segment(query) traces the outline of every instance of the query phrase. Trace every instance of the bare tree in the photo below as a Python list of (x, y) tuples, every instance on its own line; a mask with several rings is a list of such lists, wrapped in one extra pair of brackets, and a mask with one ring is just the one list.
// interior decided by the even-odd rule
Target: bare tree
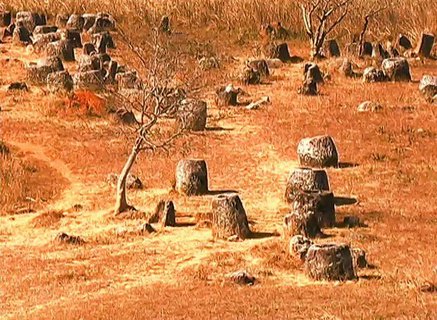
[(305, 0), (300, 3), (306, 32), (309, 37), (311, 45), (311, 58), (320, 58), (322, 55), (322, 50), (326, 37), (341, 23), (348, 13), (349, 5), (352, 0)]
[(358, 42), (359, 46), (359, 56), (361, 57), (363, 53), (363, 48), (365, 36), (369, 23), (370, 19), (375, 16), (382, 11), (386, 9), (386, 7), (380, 7), (376, 6), (370, 10), (365, 16), (364, 18), (364, 22), (362, 30), (360, 34)]
[(183, 133), (183, 125), (165, 134), (155, 132), (161, 130), (164, 119), (176, 109), (179, 101), (175, 94), (181, 90), (174, 81), (178, 66), (177, 57), (169, 54), (168, 49), (163, 43), (162, 35), (155, 29), (147, 51), (133, 45), (127, 38), (126, 34), (120, 29), (118, 33), (138, 59), (142, 70), (141, 74), (147, 74), (143, 79), (138, 71), (138, 88), (136, 92), (134, 102), (128, 95), (124, 95), (122, 91), (115, 91), (111, 92), (125, 112), (133, 112), (136, 118), (133, 128), (135, 139), (130, 153), (118, 178), (116, 195), (115, 216), (136, 208), (128, 204), (126, 182), (129, 174), (140, 152), (147, 151), (154, 151), (158, 149), (167, 149), (177, 137)]

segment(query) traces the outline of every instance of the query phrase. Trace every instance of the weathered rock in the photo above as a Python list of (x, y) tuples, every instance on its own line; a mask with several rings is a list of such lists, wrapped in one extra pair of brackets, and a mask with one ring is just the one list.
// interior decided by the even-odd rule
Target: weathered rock
[(12, 15), (10, 11), (4, 11), (0, 12), (0, 27), (7, 27), (11, 24), (12, 20)]
[(328, 57), (339, 57), (341, 56), (340, 49), (338, 43), (335, 39), (331, 39), (326, 41), (326, 49)]
[(28, 91), (28, 87), (26, 83), (24, 82), (13, 82), (15, 83), (11, 83), (8, 87), (8, 91), (17, 90)]
[(305, 138), (301, 140), (298, 146), (297, 151), (299, 159), (300, 164), (304, 166), (315, 167), (338, 167), (338, 152), (336, 146), (332, 137), (325, 135), (308, 138)]
[(75, 58), (74, 49), (70, 42), (67, 40), (61, 40), (53, 42), (47, 44), (46, 49), (45, 51), (47, 56), (57, 56), (61, 58), (62, 60), (67, 61), (75, 61)]
[(102, 70), (92, 70), (88, 71), (80, 71), (76, 73), (73, 77), (73, 81), (76, 88), (92, 90), (99, 90), (103, 89), (104, 85), (104, 71)]
[(389, 54), (384, 48), (381, 43), (375, 43), (371, 46), (373, 46), (372, 53), (372, 58), (377, 59), (383, 60), (389, 58)]
[(242, 71), (239, 76), (239, 79), (241, 83), (247, 85), (251, 85), (260, 84), (261, 82), (261, 73), (256, 70), (246, 66)]
[(80, 15), (76, 14), (72, 14), (69, 18), (66, 24), (66, 28), (69, 29), (82, 30), (85, 22), (84, 18)]
[(136, 71), (126, 71), (128, 72), (121, 73), (117, 73), (115, 77), (115, 80), (119, 89), (140, 89), (144, 86), (141, 80), (138, 76)]
[(214, 238), (230, 240), (246, 240), (251, 234), (245, 210), (241, 201), (237, 194), (224, 194), (216, 197), (212, 200), (212, 233)]
[(298, 94), (310, 96), (314, 96), (318, 94), (317, 86), (317, 82), (312, 78), (308, 78), (303, 81), (301, 86), (298, 89)]
[(138, 123), (134, 114), (132, 111), (129, 111), (123, 108), (119, 108), (121, 109), (117, 109), (115, 112), (111, 113), (116, 121), (121, 122), (119, 123), (130, 125)]
[(163, 16), (161, 19), (160, 25), (159, 26), (159, 30), (164, 33), (171, 33), (170, 20), (168, 16)]
[(83, 46), (83, 54), (86, 55), (90, 55), (97, 52), (95, 46), (91, 43), (85, 43)]
[(101, 61), (98, 56), (93, 55), (91, 56), (83, 55), (79, 58), (78, 65), (78, 70), (79, 72), (92, 71), (101, 70), (102, 66)]
[(298, 210), (294, 210), (289, 214), (284, 217), (284, 229), (285, 237), (292, 237), (297, 235), (301, 235), (310, 238), (314, 238), (322, 234), (321, 231), (316, 212), (307, 208), (299, 208)]
[(156, 231), (151, 224), (147, 223), (140, 225), (137, 230), (137, 233), (141, 235), (148, 235), (156, 232)]
[(268, 48), (267, 49), (267, 57), (271, 59), (279, 59), (283, 62), (288, 62), (292, 59), (291, 58), (289, 50), (288, 45), (287, 43), (282, 43), (277, 45), (275, 44), (270, 44)]
[(373, 47), (372, 43), (368, 42), (364, 42), (361, 51), (361, 57), (372, 56), (373, 51)]
[(246, 109), (251, 110), (255, 110), (264, 105), (266, 105), (270, 104), (271, 101), (269, 96), (263, 96), (265, 97), (261, 97), (259, 100), (253, 101), (245, 107)]
[(354, 269), (356, 270), (360, 268), (364, 268), (368, 267), (368, 263), (366, 259), (366, 252), (363, 250), (359, 248), (354, 248), (351, 250), (353, 261)]
[(434, 45), (435, 37), (433, 34), (422, 33), (420, 41), (416, 50), (416, 54), (419, 56), (423, 57), (428, 58), (431, 56), (431, 52)]
[(69, 92), (73, 90), (73, 80), (71, 76), (68, 72), (68, 71), (63, 70), (65, 71), (61, 71), (50, 73), (47, 77), (47, 85), (48, 91), (52, 93), (65, 92)]
[(98, 13), (96, 17), (95, 22), (92, 27), (88, 29), (88, 33), (92, 34), (111, 31), (115, 30), (116, 26), (116, 24), (115, 20), (111, 15), (104, 13)]
[(10, 149), (9, 148), (4, 142), (0, 140), (0, 155), (8, 155), (10, 153)]
[(220, 106), (234, 106), (238, 105), (238, 96), (241, 92), (241, 90), (236, 88), (231, 84), (227, 85), (229, 86), (223, 86), (216, 90), (217, 98), (216, 96), (216, 101), (219, 107)]
[(43, 51), (47, 46), (50, 43), (61, 40), (61, 34), (56, 32), (51, 32), (53, 33), (48, 33), (44, 34), (34, 35), (32, 40), (34, 49), (37, 52)]
[(198, 62), (199, 66), (201, 70), (205, 71), (213, 69), (216, 69), (220, 67), (220, 64), (217, 58), (213, 57), (204, 57), (198, 60)]
[(201, 131), (205, 130), (207, 118), (207, 103), (203, 101), (199, 100), (191, 99), (186, 99), (181, 102), (177, 112), (177, 121), (180, 127), (186, 130), (197, 131)]
[(320, 227), (333, 227), (335, 224), (335, 215), (334, 196), (332, 192), (326, 191), (313, 190), (311, 191), (302, 191), (295, 195), (293, 200), (292, 207), (295, 212), (304, 212), (308, 211), (315, 212)]
[(81, 238), (79, 236), (69, 235), (65, 233), (60, 233), (56, 236), (55, 241), (59, 243), (64, 244), (81, 245), (85, 243), (85, 241)]
[(0, 40), (3, 39), (7, 38), (12, 37), (14, 31), (16, 27), (15, 23), (11, 23), (8, 27), (3, 30), (1, 39)]
[(33, 32), (34, 37), (35, 35), (44, 34), (53, 33), (57, 32), (58, 28), (57, 26), (45, 25), (41, 26), (36, 26)]
[(255, 284), (256, 280), (256, 278), (248, 273), (247, 271), (243, 270), (235, 272), (234, 272), (227, 276), (233, 283), (240, 285), (247, 285), (251, 286)]
[(172, 227), (176, 226), (176, 214), (173, 202), (171, 201), (167, 201), (161, 200), (158, 204), (153, 215), (153, 219), (149, 220), (150, 223), (153, 223), (160, 222), (161, 226), (164, 227), (168, 226)]
[(382, 110), (383, 108), (380, 104), (375, 102), (369, 101), (364, 101), (357, 107), (357, 111), (360, 112), (377, 112)]
[(317, 83), (323, 83), (324, 81), (322, 71), (321, 73), (320, 69), (317, 64), (313, 63), (306, 63), (304, 67), (304, 75), (305, 79), (312, 79)]
[(329, 191), (330, 187), (328, 177), (326, 171), (322, 169), (315, 169), (300, 167), (292, 170), (289, 175), (286, 187), (285, 198), (288, 203), (293, 203), (295, 196), (304, 191)]
[(362, 226), (362, 224), (359, 218), (360, 217), (352, 216), (346, 216), (343, 221), (343, 225), (348, 228), (353, 228), (357, 227)]
[(83, 14), (82, 16), (84, 20), (83, 31), (87, 32), (88, 31), (93, 27), (96, 22), (97, 16), (96, 14)]
[(382, 62), (382, 69), (386, 77), (392, 81), (411, 81), (410, 68), (408, 62), (405, 58), (392, 58), (386, 59)]
[(23, 26), (16, 26), (13, 32), (12, 37), (13, 42), (17, 44), (27, 44), (32, 43), (31, 36), (31, 34), (27, 28)]
[(303, 261), (305, 261), (306, 255), (309, 248), (313, 243), (311, 240), (301, 235), (296, 235), (292, 237), (291, 238), (289, 244), (289, 252), (291, 256), (299, 259)]
[(208, 193), (208, 181), (207, 166), (205, 160), (180, 160), (177, 165), (176, 172), (176, 183), (175, 188), (179, 193), (184, 194), (189, 196), (196, 195), (203, 195)]
[(36, 14), (29, 11), (19, 11), (21, 12), (17, 12), (16, 16), (15, 23), (18, 26), (23, 26), (31, 33), (34, 29), (37, 24), (36, 23), (37, 16)]
[(75, 29), (68, 29), (64, 31), (64, 36), (67, 41), (69, 41), (74, 48), (81, 48), (83, 47), (81, 37), (80, 31)]
[(59, 14), (56, 16), (56, 20), (55, 24), (60, 28), (65, 28), (68, 22), (69, 18), (69, 16), (65, 14)]
[(345, 77), (350, 78), (356, 78), (358, 75), (353, 71), (352, 62), (347, 58), (345, 58), (340, 68), (341, 71)]
[(61, 59), (58, 57), (47, 57), (49, 58), (40, 59), (37, 63), (33, 63), (29, 64), (26, 68), (27, 73), (27, 77), (30, 82), (38, 85), (45, 84), (47, 80), (47, 76), (51, 73), (59, 71), (63, 71), (64, 69)]
[(115, 49), (115, 45), (113, 41), (112, 36), (108, 33), (110, 32), (99, 32), (101, 33), (96, 33), (92, 35), (92, 42), (94, 45), (98, 53), (106, 53), (107, 49)]
[(398, 45), (404, 49), (404, 50), (408, 50), (413, 48), (411, 41), (404, 35), (403, 34), (399, 34), (398, 41)]
[(437, 76), (425, 75), (424, 75), (421, 80), (419, 85), (419, 89), (421, 92), (425, 97), (427, 101), (432, 102), (434, 98), (437, 93)]
[(368, 83), (383, 82), (388, 81), (388, 79), (382, 70), (377, 69), (373, 67), (369, 67), (365, 69), (363, 75), (363, 82)]
[(270, 69), (282, 68), (281, 67), (285, 64), (279, 59), (268, 59), (264, 60), (266, 61), (269, 68)]
[(305, 262), (305, 270), (307, 275), (314, 280), (322, 280), (339, 281), (352, 280), (356, 278), (350, 247), (348, 245), (326, 244), (318, 244), (320, 245), (313, 244), (308, 250)]
[(268, 77), (270, 74), (269, 66), (268, 65), (266, 61), (267, 60), (261, 59), (257, 60), (251, 60), (247, 62), (247, 66), (252, 69), (258, 72), (261, 76)]
[[(131, 189), (135, 189), (140, 190), (144, 187), (142, 182), (139, 177), (130, 173), (129, 173), (126, 180), (126, 188)], [(107, 182), (116, 189), (117, 186), (119, 175), (115, 173), (112, 173), (107, 176)]]

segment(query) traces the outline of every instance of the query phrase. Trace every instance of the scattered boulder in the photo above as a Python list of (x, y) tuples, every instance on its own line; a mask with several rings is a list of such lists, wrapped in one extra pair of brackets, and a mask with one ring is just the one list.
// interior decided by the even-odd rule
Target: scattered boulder
[(113, 41), (112, 37), (109, 33), (109, 32), (105, 31), (105, 32), (96, 33), (92, 35), (92, 42), (95, 47), (97, 52), (100, 53), (106, 53), (108, 48), (111, 49), (115, 49), (115, 45)]
[(326, 41), (326, 50), (328, 57), (339, 57), (341, 56), (340, 49), (338, 43), (335, 39), (331, 39)]
[(203, 57), (197, 61), (201, 70), (205, 71), (213, 69), (216, 69), (220, 67), (220, 64), (217, 58), (213, 57)]
[(208, 181), (207, 166), (205, 160), (180, 160), (177, 165), (176, 172), (176, 183), (175, 188), (179, 193), (184, 194), (189, 196), (196, 195), (203, 195), (208, 193)]
[(386, 77), (391, 81), (411, 81), (410, 67), (407, 60), (404, 58), (397, 57), (399, 58), (393, 58), (385, 59), (382, 63), (382, 69)]
[(355, 271), (356, 270), (360, 268), (364, 268), (368, 267), (368, 263), (366, 259), (366, 252), (363, 250), (359, 248), (353, 248), (352, 251), (351, 250), (353, 261)]
[(3, 11), (1, 12), (0, 13), (0, 27), (8, 27), (12, 22), (12, 15), (10, 11)]
[(46, 49), (47, 45), (50, 43), (61, 40), (61, 34), (57, 32), (51, 32), (53, 33), (49, 33), (34, 35), (32, 38), (32, 43), (34, 48), (36, 52), (39, 52), (45, 49)]
[(309, 239), (301, 235), (296, 235), (292, 237), (291, 237), (289, 245), (289, 252), (291, 256), (300, 259), (301, 261), (305, 261), (306, 255), (310, 246), (314, 243)]
[[(126, 188), (131, 189), (135, 189), (140, 190), (144, 188), (143, 184), (139, 177), (130, 173), (129, 173), (126, 180)], [(107, 182), (116, 189), (117, 186), (119, 175), (115, 173), (112, 173), (107, 176)]]
[(248, 67), (252, 69), (258, 71), (261, 76), (268, 77), (270, 74), (269, 67), (266, 60), (262, 59), (258, 59), (260, 60), (251, 60), (246, 63)]
[(334, 196), (332, 192), (326, 191), (310, 190), (312, 191), (302, 191), (295, 195), (293, 200), (292, 207), (295, 212), (305, 212), (309, 210), (315, 213), (317, 217), (319, 226), (322, 227), (333, 227), (335, 224), (335, 213)]
[(49, 58), (40, 59), (37, 63), (33, 63), (29, 64), (26, 68), (27, 73), (27, 77), (30, 82), (38, 85), (42, 84), (46, 84), (47, 76), (51, 73), (59, 71), (63, 71), (64, 69), (61, 59), (58, 57), (47, 57)]
[(57, 32), (58, 28), (57, 26), (47, 25), (43, 25), (41, 26), (36, 26), (32, 33), (34, 36), (37, 35), (42, 34), (53, 33)]
[(317, 215), (315, 211), (311, 210), (311, 208), (299, 208), (294, 210), (289, 214), (284, 217), (284, 232), (286, 237), (292, 237), (297, 235), (301, 235), (310, 238), (314, 238), (322, 234)]
[(76, 73), (73, 77), (73, 81), (76, 88), (82, 89), (95, 90), (99, 90), (103, 89), (104, 85), (104, 70), (92, 70), (88, 71), (80, 71)]
[(78, 71), (80, 72), (93, 71), (98, 71), (102, 69), (101, 59), (97, 56), (93, 55), (91, 56), (83, 55), (79, 58), (78, 65)]
[(360, 112), (377, 112), (382, 110), (383, 109), (382, 105), (381, 105), (378, 103), (370, 101), (364, 101), (357, 107), (357, 111)]
[(265, 96), (260, 99), (256, 101), (252, 102), (248, 105), (247, 104), (246, 109), (250, 110), (254, 110), (259, 108), (260, 106), (270, 104), (270, 98), (269, 96)]
[(304, 75), (305, 79), (312, 79), (317, 83), (323, 83), (324, 81), (322, 71), (321, 73), (320, 69), (317, 64), (313, 63), (306, 63), (304, 67)]
[(223, 194), (216, 197), (212, 200), (212, 233), (214, 238), (229, 240), (244, 240), (250, 236), (251, 234), (245, 210), (241, 201), (237, 194)]
[(233, 283), (240, 285), (247, 285), (251, 286), (255, 284), (256, 278), (248, 273), (247, 271), (241, 270), (243, 271), (239, 271), (231, 273), (228, 277)]
[(435, 101), (435, 97), (437, 94), (437, 76), (425, 75), (424, 75), (421, 80), (419, 85), (419, 89), (421, 92), (425, 97), (428, 102), (433, 102), (433, 98)]
[(52, 93), (65, 92), (69, 92), (73, 90), (73, 86), (74, 86), (72, 77), (71, 76), (68, 72), (69, 71), (63, 70), (65, 71), (59, 71), (51, 73), (47, 76), (47, 87), (49, 92)]
[(304, 80), (302, 84), (298, 89), (298, 94), (309, 96), (315, 96), (318, 94), (317, 83), (314, 78), (308, 78)]
[(62, 60), (67, 61), (75, 61), (75, 58), (74, 49), (70, 42), (67, 40), (58, 40), (60, 41), (51, 42), (47, 44), (45, 52), (46, 52), (47, 56), (57, 56), (61, 58)]
[(363, 82), (368, 83), (383, 82), (388, 81), (388, 79), (384, 72), (382, 70), (374, 68), (375, 67), (369, 67), (365, 69), (363, 75)]
[(421, 57), (429, 58), (431, 55), (432, 49), (434, 45), (435, 38), (434, 34), (422, 33), (420, 41), (416, 50), (416, 54)]
[(335, 244), (313, 244), (308, 250), (305, 262), (305, 269), (306, 273), (311, 279), (318, 280), (343, 281), (356, 279), (356, 274), (354, 268), (350, 247), (343, 244), (339, 245)]
[(261, 73), (256, 70), (246, 66), (242, 71), (239, 77), (240, 82), (245, 85), (253, 85), (260, 84), (261, 82)]
[(229, 84), (229, 85), (221, 87), (215, 91), (217, 95), (216, 100), (218, 106), (234, 106), (238, 105), (238, 95), (242, 92), (241, 89), (234, 88), (233, 84)]
[(16, 90), (27, 91), (28, 91), (28, 87), (26, 83), (24, 82), (12, 82), (8, 87), (8, 91)]
[(85, 243), (85, 241), (81, 238), (79, 236), (69, 235), (65, 233), (60, 233), (56, 236), (55, 241), (59, 243), (64, 244), (81, 245)]
[(413, 48), (411, 41), (408, 38), (408, 37), (402, 34), (399, 34), (398, 41), (398, 45), (405, 50), (409, 50)]
[(300, 164), (304, 166), (315, 167), (338, 167), (338, 152), (336, 146), (332, 137), (325, 135), (321, 135), (323, 136), (318, 136), (309, 138), (305, 138), (300, 141), (298, 145), (297, 151), (299, 159)]
[(330, 187), (328, 177), (326, 171), (322, 169), (314, 169), (303, 167), (292, 169), (289, 175), (286, 187), (285, 198), (288, 203), (292, 203), (297, 195), (303, 191), (329, 191)]
[(195, 131), (201, 131), (205, 130), (207, 118), (207, 103), (201, 100), (189, 99), (185, 99), (181, 101), (181, 102), (177, 112), (177, 121), (180, 127), (186, 130)]
[(69, 18), (66, 24), (66, 28), (69, 29), (82, 30), (85, 22), (84, 18), (80, 15), (76, 14), (72, 14)]
[(278, 59), (282, 61), (283, 62), (288, 62), (292, 59), (291, 58), (289, 50), (288, 45), (287, 43), (283, 43), (279, 44), (270, 44), (267, 48), (267, 57), (271, 59)]

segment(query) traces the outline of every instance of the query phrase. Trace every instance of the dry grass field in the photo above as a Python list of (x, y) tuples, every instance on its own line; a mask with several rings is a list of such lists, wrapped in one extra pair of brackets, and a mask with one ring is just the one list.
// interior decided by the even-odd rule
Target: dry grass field
[[(147, 25), (165, 12), (171, 16), (176, 33), (168, 37), (185, 52), (183, 69), (195, 68), (197, 51), (208, 50), (221, 58), (221, 68), (200, 73), (201, 91), (195, 94), (208, 103), (207, 130), (178, 137), (169, 152), (142, 152), (132, 170), (144, 183), (144, 190), (129, 190), (128, 200), (142, 211), (152, 212), (160, 199), (172, 199), (176, 206), (177, 227), (167, 227), (149, 236), (119, 232), (145, 221), (115, 219), (113, 215), (115, 189), (106, 182), (107, 174), (120, 172), (129, 153), (134, 138), (105, 112), (111, 102), (102, 95), (86, 92), (76, 93), (82, 108), (70, 109), (68, 97), (49, 94), (44, 87), (30, 85), (27, 92), (7, 91), (9, 83), (26, 80), (24, 63), (36, 60), (39, 55), (8, 40), (0, 44), (0, 138), (11, 151), (0, 158), (0, 319), (437, 319), (437, 144), (437, 112), (435, 104), (427, 103), (418, 89), (419, 80), (426, 74), (437, 75), (437, 60), (410, 60), (413, 82), (364, 84), (361, 79), (348, 79), (337, 70), (343, 59), (326, 59), (317, 64), (332, 77), (320, 88), (320, 95), (313, 97), (299, 95), (296, 90), (301, 83), (304, 63), (286, 64), (272, 70), (272, 75), (259, 86), (238, 85), (234, 72), (258, 51), (257, 33), (262, 22), (281, 20), (296, 33), (287, 40), (293, 54), (309, 59), (309, 46), (303, 35), (300, 13), (292, 1), (233, 1), (193, 0), (187, 1), (159, 1), (153, 5), (145, 1), (116, 1), (114, 16), (128, 32), (140, 16), (146, 20), (140, 24), (147, 36)], [(324, 230), (327, 237), (316, 242), (347, 243), (365, 250), (371, 267), (358, 272), (359, 280), (343, 282), (312, 281), (304, 273), (302, 264), (289, 256), (288, 245), (283, 236), (283, 217), (290, 209), (283, 197), (289, 171), (298, 166), (297, 145), (303, 137), (331, 134), (339, 150), (341, 167), (327, 169), (331, 187), (336, 196), (355, 201), (335, 207), (337, 222), (350, 215), (359, 217), (366, 225), (358, 228), (337, 227)], [(195, 223), (211, 210), (211, 199), (223, 190), (238, 190), (256, 237), (240, 242), (214, 240), (209, 227)], [(437, 33), (437, 5), (431, 1), (398, 0), (370, 30), (370, 38), (384, 40), (402, 31), (415, 38), (423, 29)], [(176, 163), (183, 158), (201, 158), (207, 161), (211, 195), (190, 197), (177, 194), (173, 189)], [(3, 1), (8, 9), (43, 9), (49, 13), (109, 11), (108, 1), (44, 1), (21, 1)], [(215, 102), (215, 88), (233, 82), (247, 92), (241, 99), (249, 101), (268, 95), (272, 103), (251, 111), (241, 107), (219, 107)], [(358, 30), (367, 4), (362, 4), (337, 32), (342, 42)], [(243, 269), (248, 271), (259, 280), (253, 287), (239, 286), (226, 281), (226, 274)], [(118, 48), (109, 52), (113, 59), (129, 64), (131, 54), (118, 35), (113, 34)], [(80, 236), (86, 242), (81, 245), (63, 245), (53, 241), (59, 232)], [(379, 112), (357, 113), (357, 106), (366, 99), (380, 103), (384, 108)], [(362, 70), (373, 62), (356, 58), (357, 70)], [(67, 69), (74, 73), (76, 63), (64, 63)], [(128, 19), (135, 9), (139, 15)]]

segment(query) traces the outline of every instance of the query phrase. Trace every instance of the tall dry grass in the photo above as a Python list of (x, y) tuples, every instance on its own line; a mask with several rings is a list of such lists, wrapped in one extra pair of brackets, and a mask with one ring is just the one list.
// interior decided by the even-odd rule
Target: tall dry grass
[[(297, 1), (269, 0), (159, 0), (155, 1), (145, 0), (90, 0), (86, 1), (70, 0), (2, 0), (0, 6), (14, 11), (26, 9), (43, 11), (50, 14), (55, 14), (60, 12), (69, 13), (97, 12), (102, 11), (112, 13), (125, 28), (135, 25), (149, 24), (157, 20), (161, 15), (166, 14), (171, 16), (173, 22), (185, 27), (208, 28), (235, 33), (253, 34), (257, 33), (261, 23), (272, 21), (280, 21), (291, 30), (291, 34), (296, 37), (304, 35), (300, 9)], [(437, 2), (426, 0), (386, 0), (388, 8), (370, 23), (369, 34), (376, 38), (381, 38), (401, 32), (416, 38), (419, 33), (424, 30), (437, 33)], [(361, 31), (364, 14), (376, 5), (381, 6), (382, 0), (353, 0), (353, 6), (350, 13), (337, 32), (341, 38)]]

